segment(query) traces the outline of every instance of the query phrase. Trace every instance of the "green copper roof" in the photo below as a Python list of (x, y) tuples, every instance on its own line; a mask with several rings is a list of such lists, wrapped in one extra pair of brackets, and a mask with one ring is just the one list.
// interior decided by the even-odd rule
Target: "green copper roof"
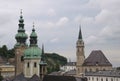
[(39, 47), (35, 46), (37, 47), (30, 47), (24, 51), (24, 58), (41, 58), (42, 51)]
[(15, 37), (18, 38), (28, 38), (27, 34), (23, 32), (18, 32)]
[(38, 47), (37, 42), (37, 35), (34, 28), (34, 24), (33, 26), (32, 33), (31, 32), (30, 39), (30, 47), (24, 51), (24, 58), (41, 58), (42, 52), (42, 50)]
[(34, 28), (33, 28), (32, 32), (30, 36), (31, 37), (37, 37), (37, 35)]
[(80, 27), (78, 39), (82, 39), (82, 36), (81, 27)]

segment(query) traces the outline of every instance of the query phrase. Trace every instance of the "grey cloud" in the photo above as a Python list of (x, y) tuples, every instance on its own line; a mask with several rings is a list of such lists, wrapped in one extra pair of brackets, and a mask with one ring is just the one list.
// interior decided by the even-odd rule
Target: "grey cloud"
[[(118, 0), (67, 0), (39, 0), (28, 0), (30, 1), (22, 0), (15, 0), (9, 1), (11, 0), (4, 0), (6, 1), (1, 1), (0, 8), (1, 11), (0, 16), (0, 25), (1, 23), (0, 29), (1, 27), (0, 33), (1, 41), (5, 44), (6, 44), (11, 48), (13, 47), (15, 43), (15, 39), (14, 37), (17, 32), (18, 26), (18, 21), (20, 13), (20, 9), (23, 9), (23, 14), (25, 21), (25, 26), (26, 32), (29, 34), (31, 32), (33, 20), (35, 22), (35, 26), (39, 41), (38, 42), (41, 47), (41, 43), (45, 43), (46, 47), (46, 51), (58, 52), (70, 58), (71, 57), (73, 61), (74, 59), (75, 61), (76, 53), (75, 46), (78, 35), (79, 26), (80, 22), (82, 26), (83, 39), (85, 40), (86, 48), (85, 50), (87, 54), (85, 55), (89, 55), (90, 49), (95, 49), (100, 48), (104, 51), (111, 47), (112, 52), (108, 52), (112, 54), (113, 50), (117, 49), (117, 53), (115, 50), (114, 53), (116, 53), (116, 57), (120, 57), (119, 55), (120, 51), (119, 52), (120, 47), (116, 45), (116, 48), (113, 48), (114, 44), (119, 44), (120, 38), (119, 40), (120, 33), (119, 29), (120, 23), (119, 25), (120, 19), (120, 13), (119, 6), (120, 1)], [(11, 39), (11, 42), (7, 41), (8, 37)], [(5, 32), (5, 38), (1, 37)], [(101, 46), (104, 42), (106, 46)], [(113, 63), (118, 61), (111, 60)], [(54, 43), (50, 42), (55, 42), (55, 45)], [(73, 59), (72, 57), (73, 55), (74, 57)]]

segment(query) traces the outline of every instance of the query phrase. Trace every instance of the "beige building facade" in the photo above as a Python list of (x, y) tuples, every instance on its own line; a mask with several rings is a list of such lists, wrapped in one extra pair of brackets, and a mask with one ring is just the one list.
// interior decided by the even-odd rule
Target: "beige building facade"
[(15, 76), (15, 66), (13, 65), (7, 64), (3, 64), (5, 65), (0, 65), (0, 70), (1, 74), (4, 78), (11, 77)]
[(40, 72), (39, 74), (39, 67), (40, 69), (39, 62), (40, 64), (40, 59), (39, 58), (37, 59), (25, 59), (24, 64), (24, 73), (25, 77), (31, 77), (35, 74), (39, 76)]

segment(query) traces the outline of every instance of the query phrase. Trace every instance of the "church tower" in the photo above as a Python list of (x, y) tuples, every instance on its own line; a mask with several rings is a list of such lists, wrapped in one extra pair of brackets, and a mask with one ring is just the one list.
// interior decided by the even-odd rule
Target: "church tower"
[(24, 20), (22, 14), (22, 10), (21, 13), (18, 26), (19, 26), (18, 31), (18, 32), (15, 37), (17, 43), (16, 43), (14, 47), (15, 49), (15, 63), (16, 61), (15, 66), (15, 75), (17, 75), (23, 72), (23, 52), (27, 47), (26, 41), (28, 37), (26, 33), (25, 34), (24, 24)]
[(81, 29), (80, 27), (78, 38), (76, 45), (76, 53), (77, 59), (76, 68), (77, 68), (76, 72), (77, 76), (82, 76), (84, 72), (83, 69), (82, 65), (85, 59), (84, 50), (84, 42), (82, 38), (82, 34)]
[(37, 35), (34, 28), (34, 24), (33, 26), (32, 33), (30, 35), (30, 45), (24, 52), (24, 73), (25, 77), (29, 77), (28, 78), (33, 76), (35, 74), (39, 76), (40, 72), (39, 74), (39, 67), (40, 69), (39, 65), (41, 60), (42, 50), (38, 47), (37, 42)]
[(40, 65), (40, 77), (41, 81), (43, 80), (44, 75), (48, 74), (47, 73), (47, 64), (45, 60), (45, 59), (44, 46), (42, 44), (42, 52)]

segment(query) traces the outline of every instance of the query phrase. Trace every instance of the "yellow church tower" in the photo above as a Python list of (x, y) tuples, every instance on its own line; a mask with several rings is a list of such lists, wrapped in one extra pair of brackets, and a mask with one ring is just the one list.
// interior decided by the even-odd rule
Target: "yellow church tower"
[(77, 77), (78, 76), (82, 76), (84, 73), (82, 65), (83, 64), (85, 59), (84, 50), (84, 42), (82, 38), (82, 36), (81, 27), (80, 27), (78, 39), (76, 45), (76, 54), (77, 58), (76, 69), (77, 67), (76, 72)]

